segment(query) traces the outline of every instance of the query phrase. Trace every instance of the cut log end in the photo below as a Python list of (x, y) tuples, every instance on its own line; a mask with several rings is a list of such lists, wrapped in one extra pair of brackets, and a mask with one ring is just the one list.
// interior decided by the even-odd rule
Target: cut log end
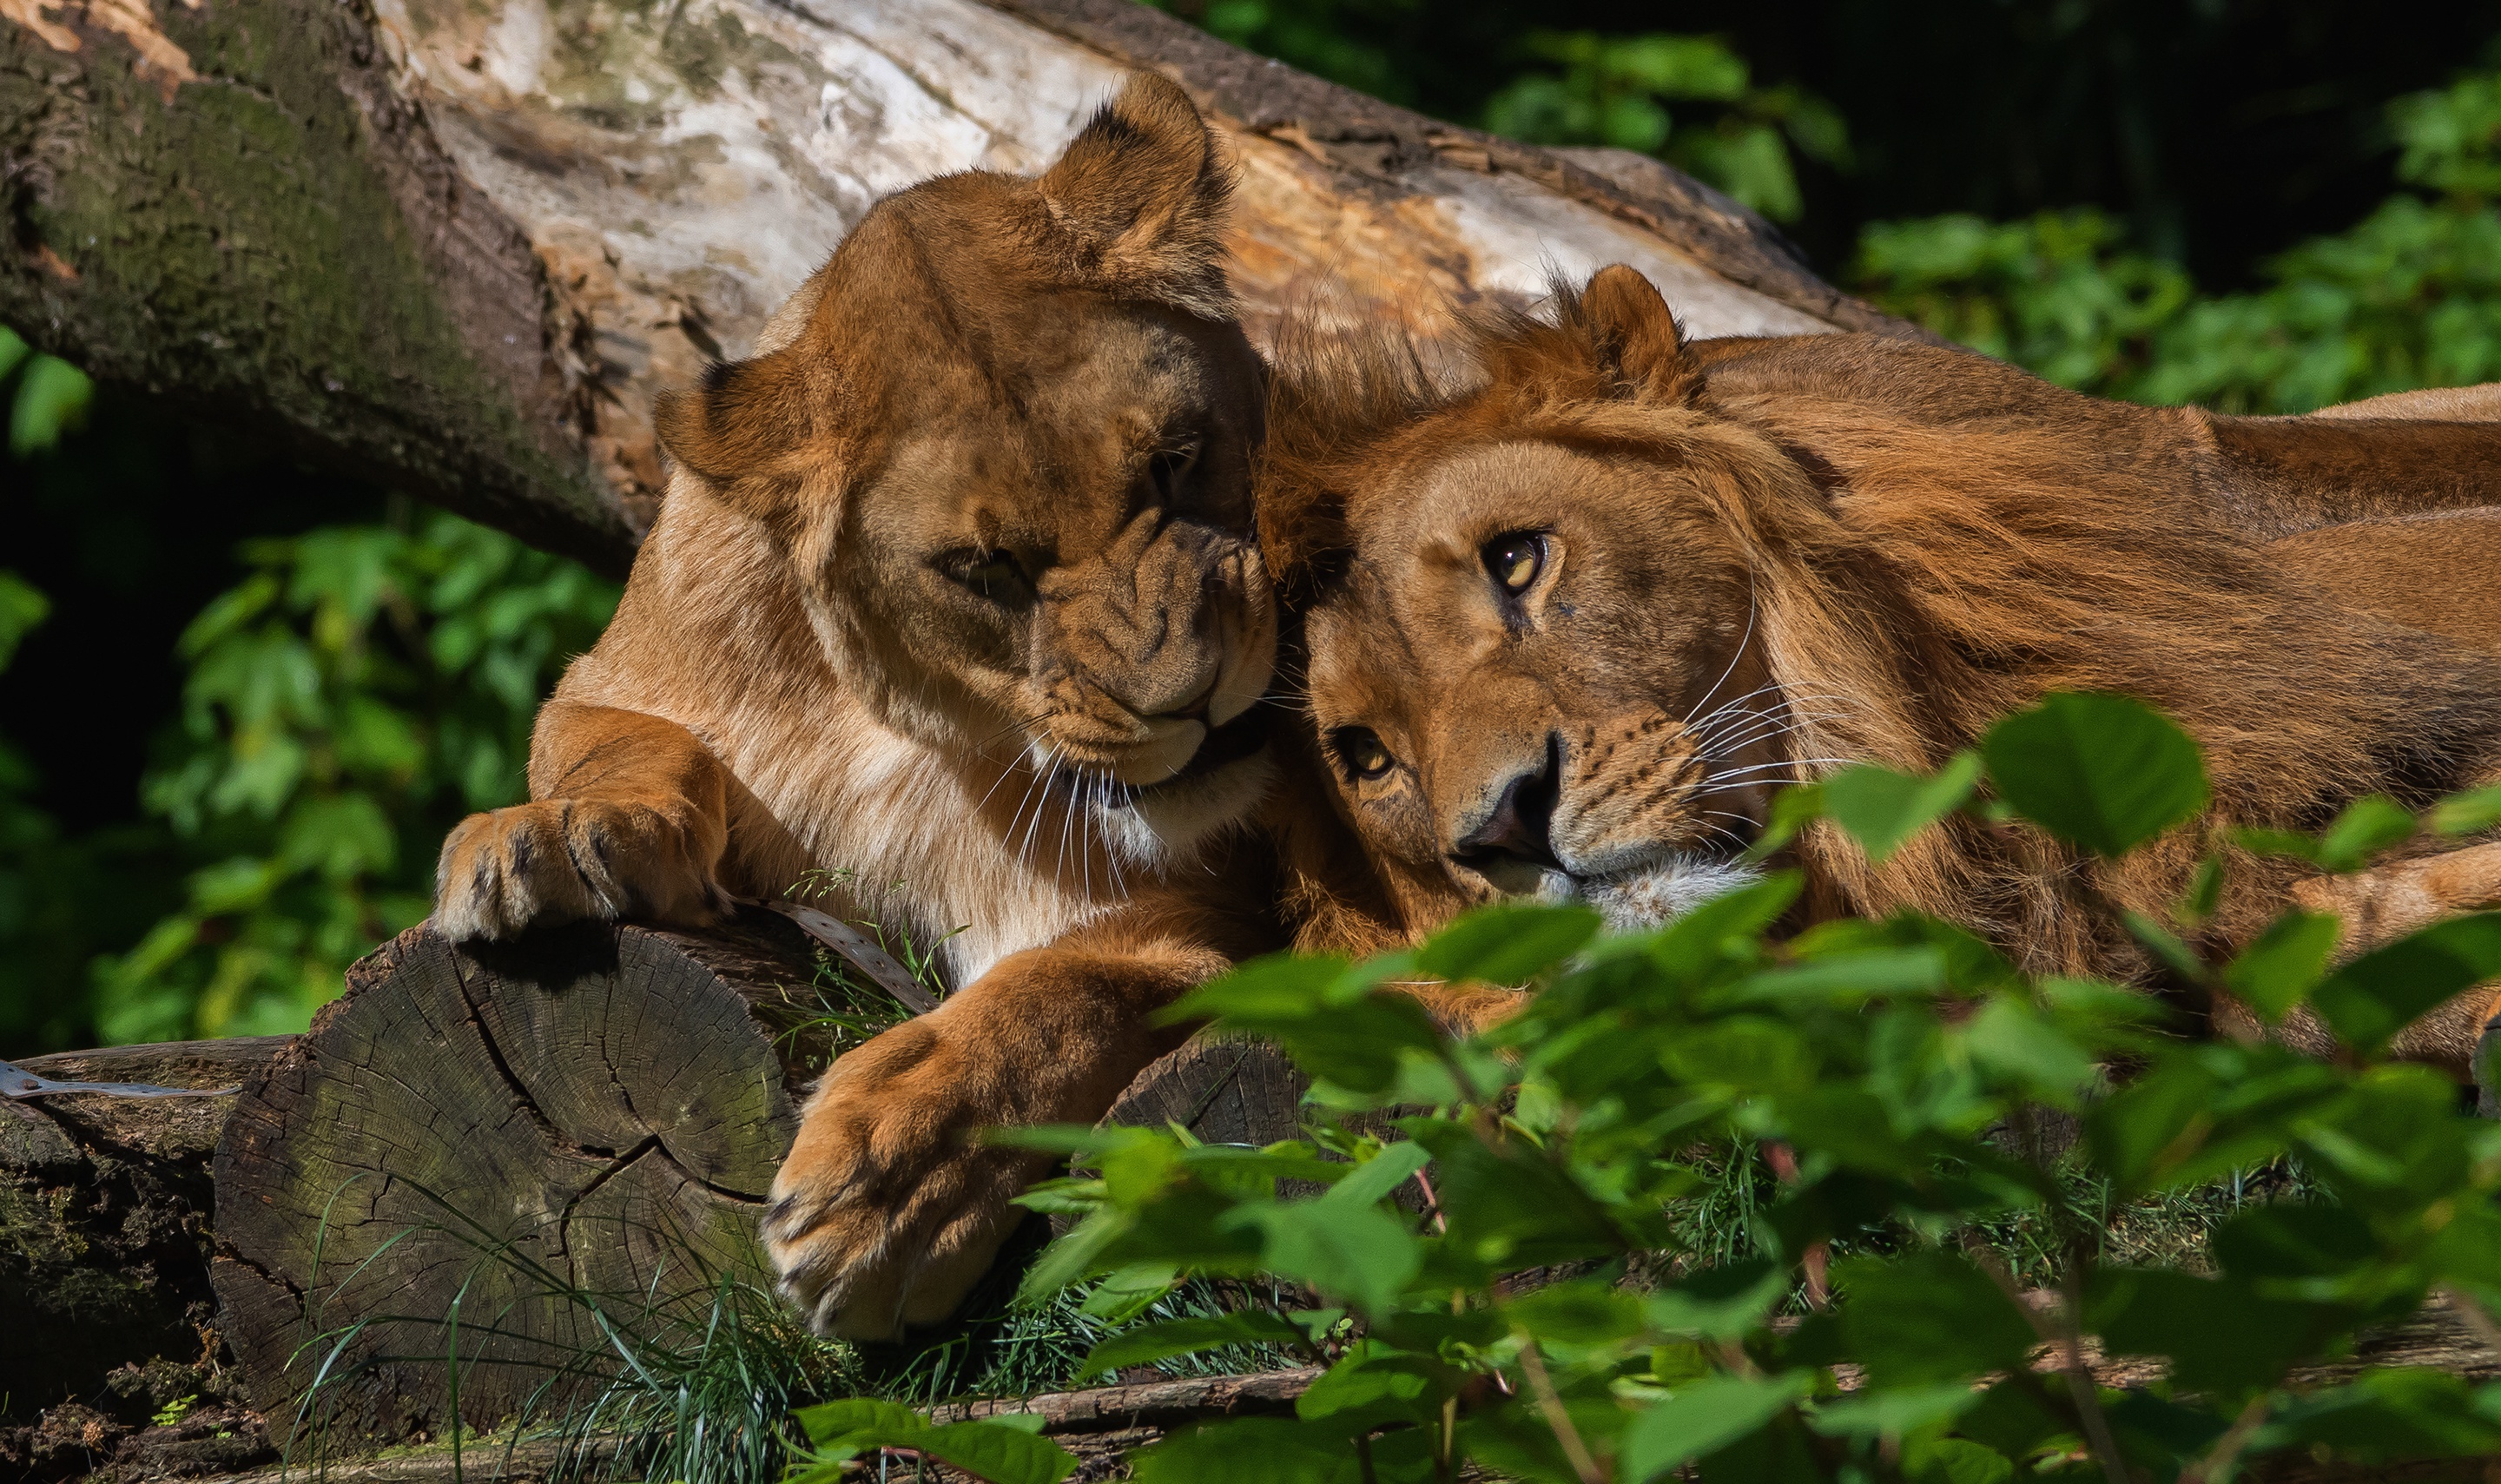
[(217, 1156), (216, 1289), (254, 1401), (271, 1411), (306, 1406), (335, 1435), (396, 1438), (434, 1431), (447, 1420), (453, 1391), (470, 1425), (490, 1426), (608, 1359), (601, 1319), (633, 1322), (674, 1303), (704, 1302), (722, 1277), (757, 1275), (752, 1225), (794, 1129), (800, 1084), (821, 1068), (826, 1041), (810, 1024), (815, 955), (795, 929), (756, 916), (705, 940), (637, 928), (587, 928), (540, 936), (514, 949), (460, 949), (420, 926), (357, 966), (346, 994), (242, 1093)]

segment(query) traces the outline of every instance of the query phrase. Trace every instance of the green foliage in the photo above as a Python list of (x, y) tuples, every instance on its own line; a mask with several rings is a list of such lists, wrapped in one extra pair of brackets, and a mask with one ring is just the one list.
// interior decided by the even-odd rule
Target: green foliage
[(12, 454), (18, 459), (56, 446), (65, 435), (82, 427), (93, 397), (93, 382), (75, 367), (56, 357), (35, 352), (14, 332), (0, 325), (0, 386), (20, 371), (11, 404), (9, 443)]
[(1361, 22), (1398, 19), (1419, 12), (1423, 0), (1147, 0), (1184, 15), (1207, 31), (1234, 45), (1387, 101), (1411, 105), (1416, 101), (1404, 62), (1387, 48), (1360, 37)]
[(991, 1484), (1057, 1484), (1078, 1465), (1075, 1456), (1037, 1435), (1043, 1419), (1037, 1414), (1010, 1415), (980, 1421), (934, 1425), (908, 1407), (892, 1402), (857, 1399), (816, 1405), (798, 1413), (814, 1450), (814, 1465), (792, 1475), (792, 1484), (832, 1484), (848, 1475), (842, 1466), (864, 1451), (897, 1450), (952, 1466)]
[[(1837, 168), (1851, 163), (1847, 128), (1827, 103), (1795, 86), (1756, 87), (1747, 62), (1717, 38), (1664, 34), (1613, 37), (1589, 31), (1531, 31), (1520, 45), (1538, 66), (1494, 93), (1485, 106), (1485, 129), (1540, 145), (1608, 145), (1663, 158), (1778, 221), (1795, 220), (1803, 210), (1790, 151)], [(1669, 106), (1684, 115), (1681, 127)]]
[(536, 707), (564, 662), (593, 642), (616, 603), (615, 589), (571, 564), (448, 514), (427, 513), (413, 527), (334, 527), (245, 548), (253, 575), (202, 611), (178, 644), (187, 675), (180, 728), (142, 785), (145, 802), (195, 862), (183, 904), (130, 949), (96, 966), (103, 1028), (116, 1041), (294, 1031), (340, 989), (343, 969), (378, 941), (425, 915), (438, 842), (458, 815), (524, 798), (527, 737)]
[[(1029, 1299), (1100, 1274), (1288, 1281), (1312, 1295), (1314, 1308), (1151, 1325), (1098, 1347), (1089, 1369), (1258, 1339), (1327, 1362), (1292, 1418), (1206, 1423), (1136, 1457), (1139, 1479), (1446, 1479), (1463, 1463), (1517, 1479), (1938, 1479), (2226, 1476), (2241, 1460), (2275, 1453), (2373, 1460), (2482, 1455), (2501, 1447), (2501, 1388), (2392, 1370), (2296, 1383), (2295, 1370), (2344, 1355), (2362, 1327), (2406, 1315), (2436, 1290), (2474, 1309), (2501, 1300), (2501, 1129), (2461, 1113), (2454, 1089), (2425, 1070), (2378, 1060), (2390, 1029), (2501, 968), (2501, 915), (2450, 921), (2325, 973), (2334, 923), (2294, 911), (2229, 966), (2182, 953), (2193, 977), (2247, 988), (2270, 1016), (2312, 1004), (2355, 1049), (2334, 1066), (2263, 1043), (2181, 1037), (2159, 1001), (2118, 986), (2032, 979), (1952, 926), (1912, 917), (1768, 936), (1799, 886), (1776, 874), (1649, 934), (1593, 940), (1585, 911), (1516, 905), (1459, 922), (1418, 949), (1368, 964), (1280, 957), (1248, 965), (1173, 1010), (1277, 1038), (1315, 1079), (1309, 1135), (1260, 1149), (1200, 1144), (1175, 1130), (1026, 1130), (1017, 1142), (1077, 1154), (1077, 1171), (1026, 1199), (1084, 1217), (1027, 1274)], [(2060, 696), (2003, 724), (1938, 780), (1871, 775), (1809, 804), (1873, 849), (1962, 810), (1961, 829), (2041, 829), (2115, 856), (2182, 825), (2207, 798), (2197, 748), (2165, 720), (2116, 697)], [(2111, 1242), (2113, 1203), (2155, 1203), (2288, 1156), (2302, 1163), (2316, 1200), (2227, 1204), (2194, 1265), (2151, 1264)], [(1517, 1017), (1471, 1039), (1442, 1035), (1397, 986), (1433, 973), (1537, 985)], [(2164, 1384), (2120, 1395), (2058, 1373), (2083, 1337), (2167, 1365)], [(2307, 842), (2315, 858), (2352, 870), (2400, 834), (2373, 808)], [(1739, 1240), (1705, 1249), (1689, 1215), (1735, 1175), (1750, 1197)], [(2175, 924), (2132, 923), (2184, 939), (2223, 887), (2209, 872)], [(2044, 1133), (2066, 1118), (2082, 1137), (2064, 1155)], [(2101, 1069), (2134, 1067), (2116, 1092)]]
[(2293, 412), (2385, 392), (2501, 379), (2501, 74), (2480, 72), (2390, 105), (2387, 119), (2401, 150), (2396, 174), (2407, 186), (2348, 231), (2301, 244), (2265, 266), (2269, 286), (2248, 293), (2202, 297), (2180, 269), (2127, 246), (2118, 228), (2093, 209), (2044, 213), (2021, 222), (1991, 224), (1964, 214), (1871, 225), (1863, 235), (1852, 276), (1879, 305), (2063, 384), (2136, 401), (2202, 404), (2230, 412)]

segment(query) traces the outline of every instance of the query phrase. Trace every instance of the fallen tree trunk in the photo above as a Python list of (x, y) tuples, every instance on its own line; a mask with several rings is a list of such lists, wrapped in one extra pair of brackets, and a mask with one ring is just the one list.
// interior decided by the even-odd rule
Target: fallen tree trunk
[[(144, 1100), (73, 1093), (0, 1102), (0, 1395), (16, 1399), (10, 1410), (29, 1414), (54, 1401), (100, 1392), (110, 1371), (158, 1360), (188, 1365), (215, 1358), (215, 1301), (206, 1277), (213, 1198), (210, 1162), (234, 1096)], [(230, 1087), (240, 1083), (284, 1044), (282, 1037), (116, 1048), (32, 1059), (24, 1069), (53, 1080), (148, 1082), (180, 1087)]]
[[(208, 1268), (212, 1238), (212, 1156), (235, 1096), (138, 1100), (72, 1091), (25, 1099), (0, 1098), (0, 1476), (80, 1476), (117, 1458), (169, 1407), (182, 1402), (180, 1424), (156, 1428), (149, 1455), (200, 1468), (253, 1464), (266, 1454), (256, 1428), (224, 1402), (224, 1347)], [(22, 1070), (54, 1081), (140, 1082), (185, 1088), (234, 1088), (279, 1051), (284, 1037), (114, 1048), (31, 1059)]]
[(94, 372), (223, 420), (282, 431), (316, 461), (404, 489), (617, 573), (653, 513), (663, 478), (647, 413), (654, 392), (748, 346), (764, 318), (883, 193), (933, 173), (978, 166), (1023, 171), (1045, 164), (1129, 67), (1171, 74), (1212, 111), (1243, 167), (1234, 271), (1253, 321), (1265, 322), (1326, 275), (1432, 309), (1442, 296), (1534, 295), (1548, 261), (1575, 273), (1618, 259), (1644, 268), (1698, 334), (1900, 326), (1818, 281), (1762, 220), (1657, 163), (1614, 151), (1543, 151), (1426, 119), (1241, 52), (1130, 0), (691, 0), (656, 12), (617, 0), (0, 0), (0, 321)]

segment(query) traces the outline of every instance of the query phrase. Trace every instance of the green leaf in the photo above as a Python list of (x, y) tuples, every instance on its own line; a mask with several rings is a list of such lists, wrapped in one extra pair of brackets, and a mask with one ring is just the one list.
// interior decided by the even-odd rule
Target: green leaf
[(1174, 1264), (1142, 1263), (1122, 1268), (1106, 1276), (1084, 1300), (1080, 1312), (1111, 1324), (1121, 1324), (1133, 1319), (1170, 1292), (1178, 1278)]
[(1421, 1145), (1409, 1139), (1387, 1144), (1332, 1186), (1320, 1200), (1323, 1204), (1368, 1207), (1387, 1197), (1430, 1164), (1431, 1153)]
[(2099, 1080), (2099, 1066), (2088, 1050), (2053, 1026), (2030, 1005), (2008, 996), (1993, 1000), (1960, 1029), (1963, 1043), (1976, 1062), (1998, 1074), (2022, 1084), (2037, 1098), (2065, 1109), (2079, 1106), (2084, 1094)]
[(1222, 1219), (1224, 1226), (1254, 1225), (1261, 1234), (1265, 1265), (1277, 1272), (1373, 1313), (1394, 1308), (1407, 1284), (1420, 1270), (1422, 1258), (1417, 1239), (1401, 1224), (1373, 1205), (1332, 1206), (1317, 1201), (1270, 1204), (1235, 1209)]
[(1618, 1455), (1620, 1477), (1629, 1484), (1643, 1484), (1736, 1442), (1761, 1430), (1812, 1391), (1812, 1377), (1806, 1372), (1796, 1372), (1769, 1379), (1721, 1376), (1684, 1386), (1637, 1416), (1624, 1432)]
[(1998, 794), (2020, 814), (2059, 838), (2112, 859), (2199, 813), (2211, 796), (2198, 746), (2173, 724), (2140, 703), (2119, 696), (2092, 693), (2057, 693), (1995, 725), (1981, 747)]
[(2311, 992), (2310, 1001), (2345, 1044), (2365, 1054), (2377, 1054), (2389, 1039), (2422, 1013), (2484, 980), (2501, 975), (2501, 912), (2484, 912), (2441, 922), (2364, 955), (2338, 969)]
[(1764, 829), (1745, 854), (1746, 861), (1756, 863), (1765, 860), (1789, 843), (1808, 823), (1826, 814), (1828, 802), (1821, 782), (1788, 784), (1775, 794)]
[(1928, 777), (1899, 773), (1869, 763), (1842, 770), (1821, 781), (1825, 813), (1860, 843), (1871, 863), (1880, 866), (1914, 834), (1956, 808), (1971, 795), (1981, 774), (1981, 760), (1975, 752), (1957, 752), (1938, 774)]
[(2483, 788), (2451, 795), (2440, 801), (2429, 812), (2428, 821), (2433, 832), (2446, 836), (2480, 833), (2501, 824), (2501, 783)]
[(1841, 1327), (1878, 1387), (1922, 1387), (1969, 1379), (1984, 1371), (2018, 1368), (2039, 1340), (2033, 1326), (1997, 1285), (1958, 1253), (1918, 1249), (1894, 1260), (1856, 1258), (1833, 1265), (1833, 1281), (1847, 1298), (1839, 1311)]
[(1202, 1425), (1182, 1431), (1129, 1458), (1136, 1484), (1364, 1484), (1360, 1461), (1345, 1435), (1329, 1424), (1276, 1418), (1245, 1418)]
[(1367, 1339), (1359, 1341), (1295, 1400), (1295, 1414), (1307, 1422), (1328, 1422), (1348, 1435), (1365, 1434), (1396, 1422), (1423, 1423), (1439, 1413), (1442, 1398), (1437, 1367), (1424, 1358)]
[(2246, 1282), (2169, 1270), (2103, 1269), (2093, 1273), (2087, 1286), (2085, 1323), (2114, 1353), (2165, 1357), (2182, 1386), (2232, 1395), (2276, 1384), (2285, 1372), (2344, 1336), (2360, 1311), (2335, 1305), (2269, 1298)]
[(1499, 985), (1522, 984), (1582, 949), (1601, 927), (1598, 912), (1584, 906), (1552, 906), (1521, 903), (1498, 905), (1474, 910), (1433, 936), (1417, 953), (1417, 966), (1423, 975), (1450, 981), (1476, 981)]
[(2346, 873), (2360, 869), (2371, 856), (2411, 837), (2418, 825), (2414, 815), (2391, 799), (2376, 793), (2353, 800), (2320, 837), (2318, 862), (2329, 872)]
[(2016, 1474), (2012, 1459), (1978, 1442), (1957, 1436), (1906, 1439), (1902, 1452), (1902, 1475), (1907, 1484), (2009, 1484)]
[(1109, 1371), (1206, 1350), (1235, 1345), (1269, 1344), (1300, 1348), (1304, 1341), (1303, 1332), (1287, 1319), (1262, 1310), (1240, 1310), (1217, 1316), (1184, 1318), (1160, 1322), (1107, 1338), (1091, 1350), (1078, 1375), (1080, 1381)]
[(0, 379), (5, 379), (23, 361), (34, 353), (30, 346), (20, 337), (6, 326), (0, 326)]
[(912, 1409), (895, 1402), (854, 1398), (800, 1410), (798, 1420), (824, 1461), (838, 1461), (874, 1448), (909, 1448), (975, 1474), (991, 1484), (1056, 1484), (1078, 1467), (1076, 1457), (1048, 1439), (1035, 1435), (1027, 1425), (981, 1421), (933, 1426)]
[(2336, 916), (2292, 910), (2282, 915), (2226, 968), (2223, 980), (2231, 992), (2272, 1023), (2305, 998), (2324, 974), (2342, 928)]
[(83, 425), (93, 395), (93, 384), (86, 376), (69, 363), (49, 355), (38, 355), (27, 367), (17, 385), (11, 420), (10, 443), (13, 455), (21, 458), (54, 447), (65, 434)]
[(0, 671), (5, 671), (23, 638), (47, 618), (51, 608), (45, 594), (10, 572), (0, 569)]
[(1945, 986), (1945, 961), (1942, 952), (1934, 946), (1872, 949), (1761, 972), (1737, 982), (1724, 992), (1729, 1002), (1739, 1004), (1810, 1004), (1855, 1005), (1874, 998), (1897, 995), (1927, 995), (1941, 992)]
[(1787, 1269), (1765, 1258), (1714, 1265), (1651, 1293), (1644, 1302), (1650, 1325), (1663, 1334), (1692, 1336), (1715, 1340), (1734, 1340), (1765, 1323), (1773, 1306), (1787, 1295), (1789, 1280)]
[(1875, 1438), (1895, 1436), (1954, 1418), (1980, 1402), (1982, 1394), (1966, 1384), (1955, 1382), (1930, 1387), (1877, 1391), (1818, 1404), (1808, 1421), (1813, 1430), (1825, 1435)]

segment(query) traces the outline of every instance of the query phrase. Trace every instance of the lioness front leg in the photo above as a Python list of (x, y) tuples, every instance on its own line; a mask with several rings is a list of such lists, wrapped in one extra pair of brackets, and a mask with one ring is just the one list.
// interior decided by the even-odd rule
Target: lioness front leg
[(530, 763), (533, 802), (469, 816), (447, 839), (438, 867), (437, 925), (453, 940), (508, 939), (530, 927), (583, 918), (629, 918), (677, 926), (701, 926), (717, 918), (727, 901), (716, 875), (727, 842), (725, 768), (696, 737), (674, 722), (632, 711), (553, 702), (543, 709), (533, 733)]
[(821, 1333), (860, 1339), (883, 1339), (951, 1315), (990, 1264), (1021, 1215), (1012, 1200), (1050, 1166), (1050, 1156), (978, 1144), (984, 1127), (1097, 1122), (1139, 1072), (1185, 1039), (1185, 1031), (1150, 1026), (1150, 1014), (1229, 965), (1224, 955), (1175, 940), (1124, 944), (1099, 932), (1011, 956), (928, 1014), (890, 1029), (838, 1060), (811, 1099), (761, 1227), (784, 1292)]

